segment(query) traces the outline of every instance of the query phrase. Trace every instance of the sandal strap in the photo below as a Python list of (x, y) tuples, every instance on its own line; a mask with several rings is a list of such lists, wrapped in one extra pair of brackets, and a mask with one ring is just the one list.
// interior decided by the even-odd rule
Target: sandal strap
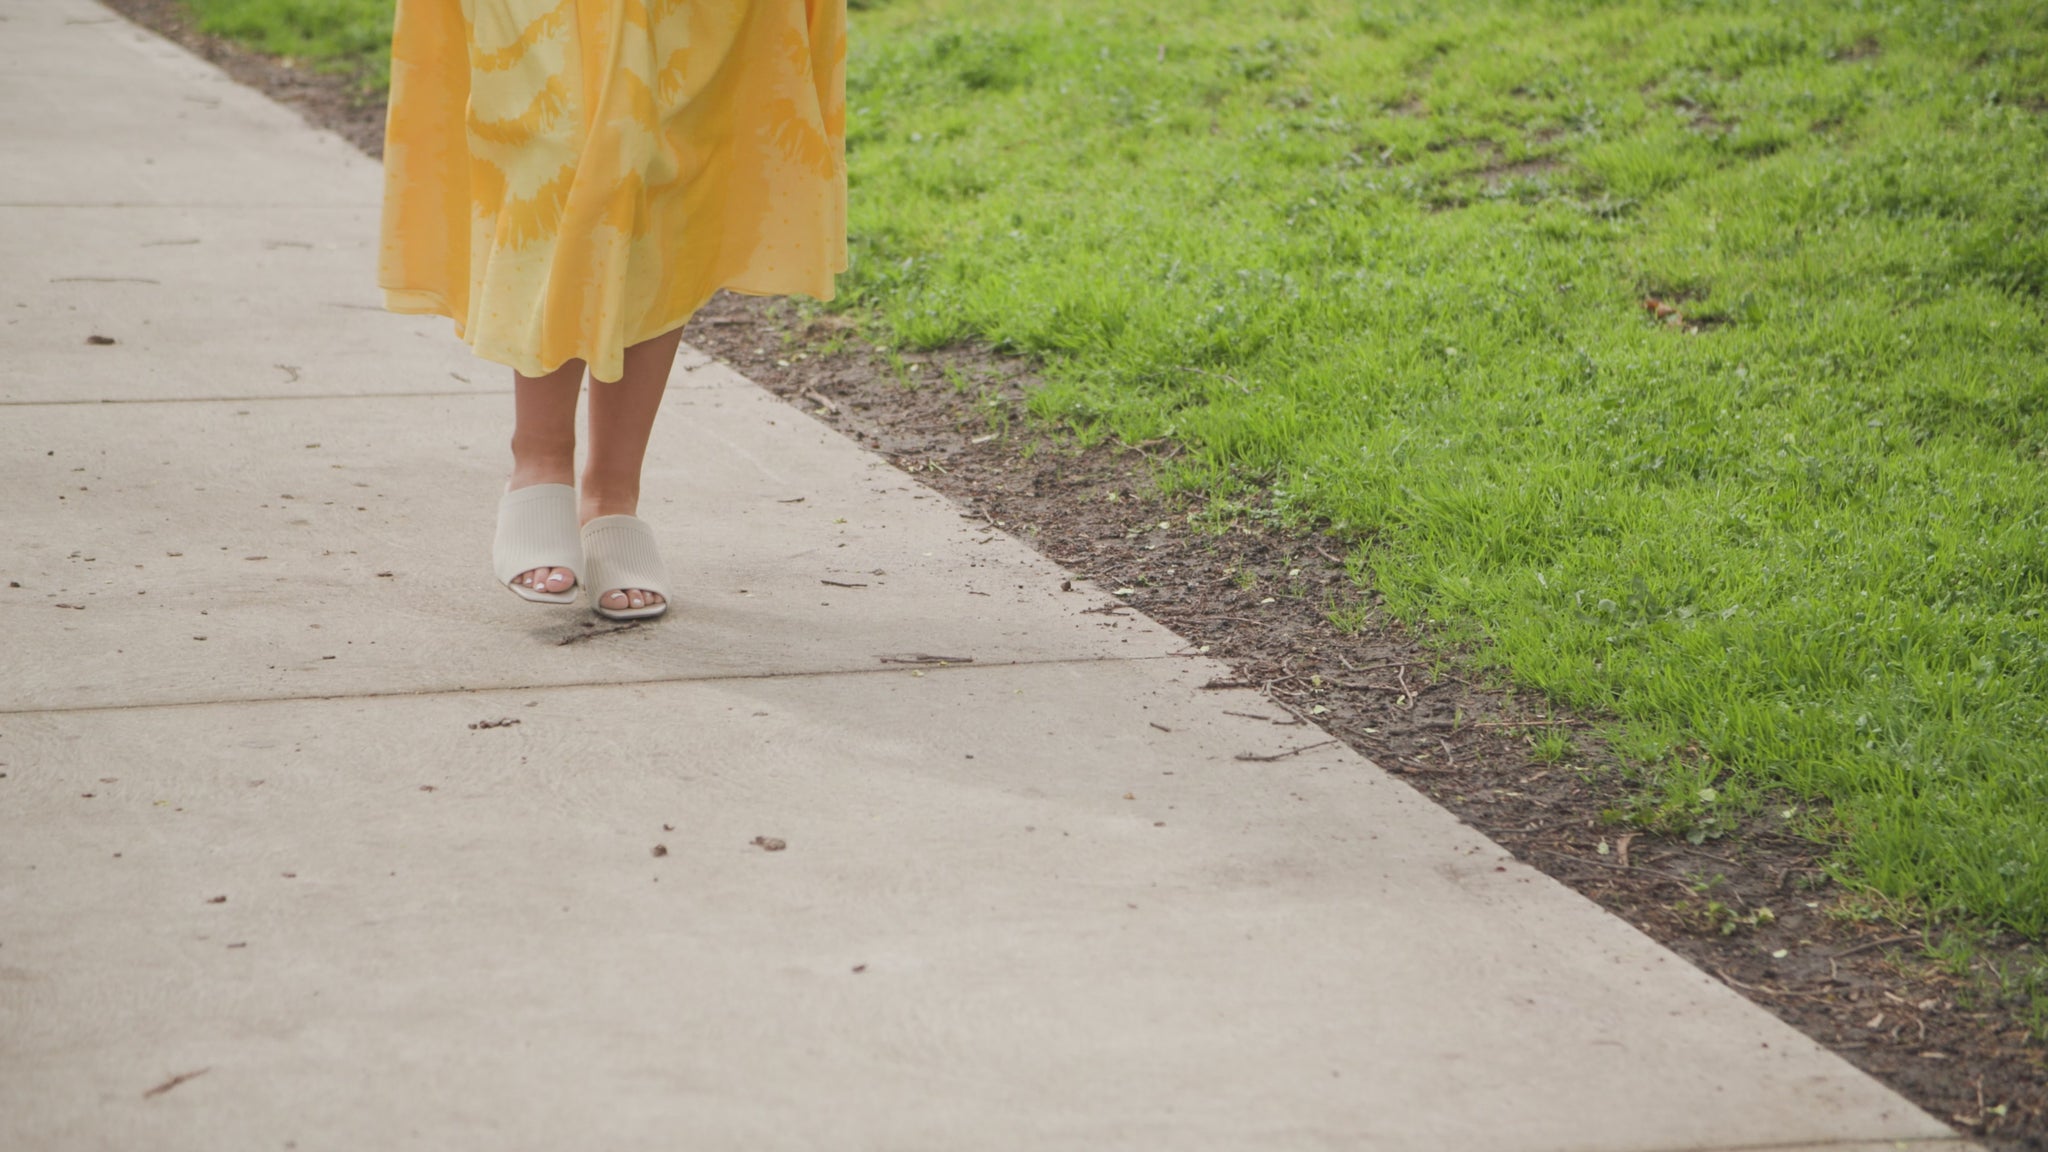
[(538, 484), (506, 492), (501, 498), (492, 553), (494, 574), (500, 583), (508, 583), (520, 574), (539, 567), (566, 568), (575, 573), (580, 584), (585, 562), (577, 529), (578, 503), (575, 487), (563, 484)]
[(582, 546), (589, 576), (588, 585), (595, 597), (626, 589), (641, 589), (670, 597), (667, 575), (653, 531), (646, 522), (633, 515), (613, 515), (595, 518), (582, 527)]

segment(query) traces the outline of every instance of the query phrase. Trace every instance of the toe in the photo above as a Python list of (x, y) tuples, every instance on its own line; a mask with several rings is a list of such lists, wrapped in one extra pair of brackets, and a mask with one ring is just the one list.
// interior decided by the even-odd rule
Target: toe
[(574, 583), (574, 573), (565, 568), (551, 569), (545, 580), (546, 590), (552, 593), (560, 593), (569, 589)]
[(602, 599), (603, 606), (616, 610), (629, 608), (628, 598), (624, 591), (613, 591), (604, 595)]

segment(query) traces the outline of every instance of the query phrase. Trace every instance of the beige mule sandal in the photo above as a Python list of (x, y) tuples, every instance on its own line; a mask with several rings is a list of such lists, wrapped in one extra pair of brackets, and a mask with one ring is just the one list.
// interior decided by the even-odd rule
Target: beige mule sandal
[[(492, 554), (494, 574), (499, 582), (524, 599), (538, 603), (573, 604), (581, 591), (585, 562), (577, 527), (579, 510), (576, 488), (565, 484), (539, 484), (508, 491), (501, 497)], [(567, 568), (576, 576), (577, 584), (559, 593), (514, 584), (520, 574), (538, 568)]]
[[(652, 529), (643, 520), (631, 515), (612, 515), (595, 518), (581, 528), (581, 542), (593, 610), (608, 619), (627, 620), (656, 617), (666, 612), (671, 591)], [(664, 602), (636, 608), (613, 609), (602, 606), (603, 596), (627, 589), (637, 589), (660, 594)]]

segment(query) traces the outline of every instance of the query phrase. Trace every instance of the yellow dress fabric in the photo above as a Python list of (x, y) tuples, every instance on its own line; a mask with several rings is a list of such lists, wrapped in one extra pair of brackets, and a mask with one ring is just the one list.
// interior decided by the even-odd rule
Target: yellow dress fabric
[(384, 163), (386, 177), (379, 280), (392, 311), (446, 315), (477, 354), (535, 376), (581, 358), (601, 382), (619, 378), (624, 348), (680, 327), (717, 290), (832, 298), (834, 274), (845, 269), (844, 73), (846, 0), (398, 0)]

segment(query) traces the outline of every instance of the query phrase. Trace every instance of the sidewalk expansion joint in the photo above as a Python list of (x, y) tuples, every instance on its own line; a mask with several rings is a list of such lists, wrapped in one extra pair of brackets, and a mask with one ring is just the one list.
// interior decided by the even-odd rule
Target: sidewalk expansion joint
[(238, 697), (58, 706), (0, 707), (0, 716), (64, 715), (241, 705), (311, 703), (328, 701), (450, 697), (491, 693), (541, 692), (602, 687), (641, 687), (674, 684), (714, 684), (724, 682), (809, 679), (850, 676), (956, 673), (998, 669), (1128, 664), (1180, 658), (1176, 653), (1147, 656), (1098, 656), (975, 662), (937, 662), (925, 664), (886, 664), (879, 667), (726, 673), (709, 673), (629, 679), (598, 679), (465, 687)]
[(45, 400), (0, 400), (0, 407), (21, 408), (36, 407), (115, 405), (241, 403), (275, 401), (379, 400), (509, 395), (511, 388), (473, 389), (371, 393), (322, 393), (173, 397), (145, 397)]
[(239, 211), (266, 209), (287, 209), (330, 208), (336, 210), (363, 211), (365, 204), (345, 201), (328, 204), (293, 202), (234, 203), (216, 201), (141, 202), (27, 201), (17, 202), (0, 202), (0, 210), (13, 209), (217, 209)]
[(1931, 1136), (1907, 1138), (1849, 1138), (1733, 1145), (1723, 1144), (1644, 1147), (1636, 1152), (1826, 1152), (1830, 1149), (1845, 1149), (1861, 1152), (1868, 1150), (1896, 1150), (1900, 1152), (1982, 1152), (1982, 1146), (1964, 1138)]

